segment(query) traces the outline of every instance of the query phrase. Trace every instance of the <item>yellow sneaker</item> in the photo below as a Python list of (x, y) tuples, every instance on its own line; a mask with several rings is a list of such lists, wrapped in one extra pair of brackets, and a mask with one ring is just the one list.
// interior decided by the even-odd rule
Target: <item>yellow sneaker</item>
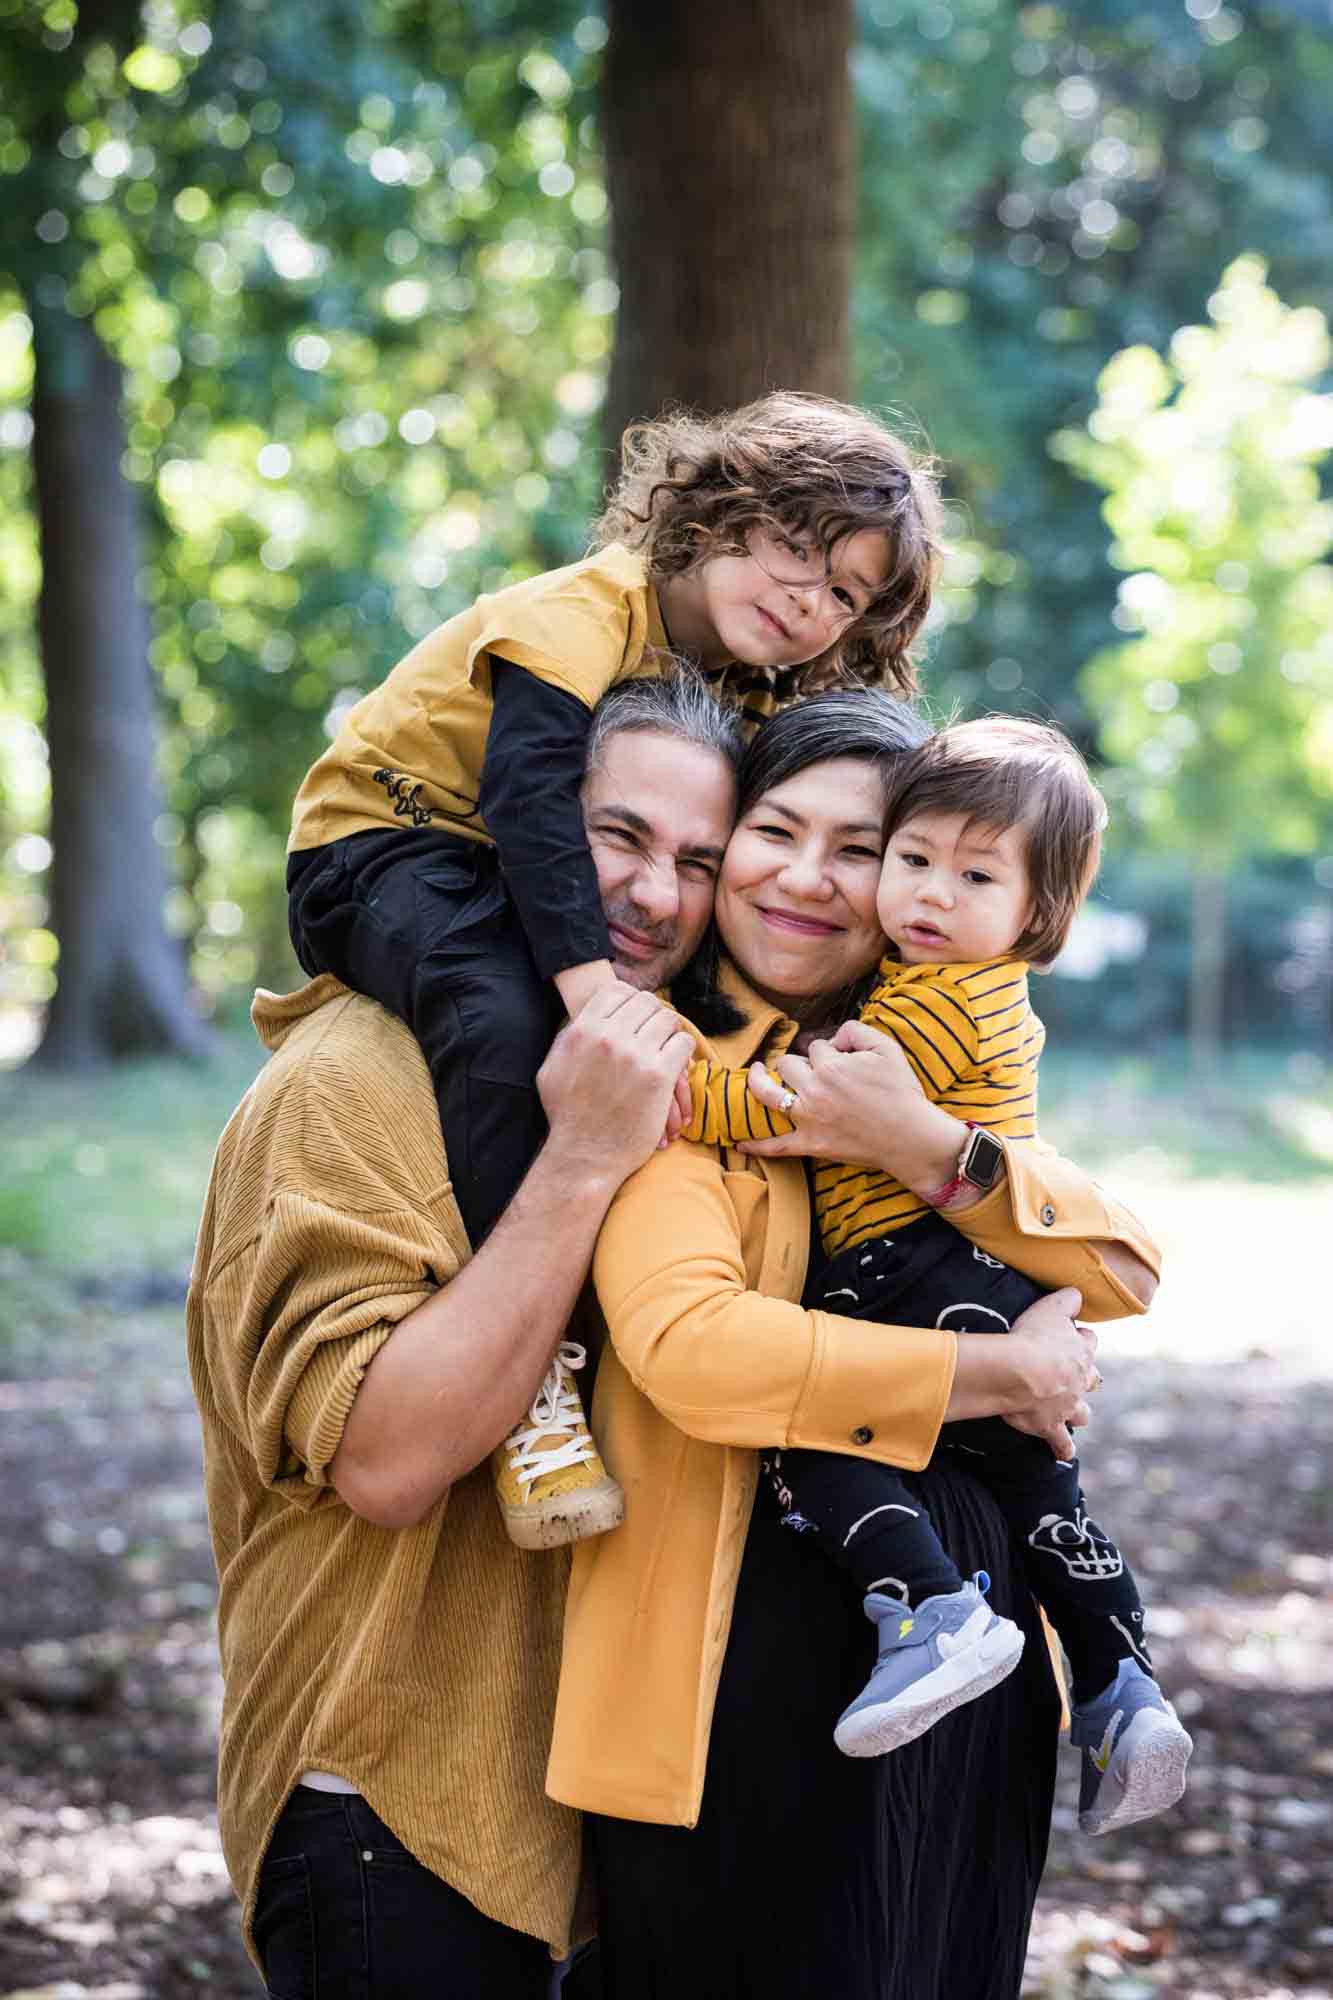
[(575, 1342), (563, 1342), (527, 1414), (492, 1455), (496, 1492), (510, 1539), (521, 1548), (542, 1549), (575, 1542), (618, 1527), (624, 1516), (624, 1491), (605, 1469), (587, 1425), (574, 1372), (586, 1364), (586, 1350)]

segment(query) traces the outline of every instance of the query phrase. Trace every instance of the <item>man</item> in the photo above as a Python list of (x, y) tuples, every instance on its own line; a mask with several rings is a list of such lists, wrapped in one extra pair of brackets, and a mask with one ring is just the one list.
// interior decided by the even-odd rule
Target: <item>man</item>
[(583, 806), (620, 980), (561, 1033), (538, 1079), (550, 1135), (511, 1205), (473, 1259), (451, 1195), (431, 1080), (415, 1041), (401, 1023), (325, 974), (291, 996), (258, 995), (253, 1019), (273, 1055), (222, 1136), (205, 1212), (188, 1307), (190, 1363), (202, 1417), (209, 1512), (220, 1581), (219, 1634), (224, 1680), (219, 1795), (223, 1842), (254, 1956), (281, 2000), (541, 1995), (576, 1932), (579, 1818), (545, 1798), (543, 1780), (559, 1657), (567, 1552), (524, 1553), (505, 1535), (486, 1460), (532, 1399), (574, 1310), (610, 1198), (659, 1141), (690, 1039), (655, 996), (697, 947), (711, 913), (714, 881), (734, 812), (738, 726), (696, 682), (629, 682), (595, 711)]

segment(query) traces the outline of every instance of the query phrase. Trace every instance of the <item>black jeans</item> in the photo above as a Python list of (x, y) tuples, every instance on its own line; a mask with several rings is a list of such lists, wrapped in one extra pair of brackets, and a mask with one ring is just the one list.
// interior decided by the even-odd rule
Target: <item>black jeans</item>
[(547, 2000), (559, 1990), (563, 2000), (596, 2000), (601, 1990), (593, 1952), (582, 1957), (563, 1980), (544, 1943), (490, 1919), (413, 1856), (359, 1796), (326, 1793), (297, 1786), (278, 1821), (261, 1868), (253, 1929), (270, 2000)]
[(437, 1099), (453, 1191), (472, 1247), (478, 1249), (511, 1199), (546, 1136), (547, 1126), (534, 1080), (562, 1018), (556, 989), (540, 978), (493, 848), (442, 831), (365, 831), (289, 858), (287, 877), (291, 937), (298, 959), (307, 973), (331, 972), (359, 992), (380, 1002), (410, 1027), (426, 1057)]

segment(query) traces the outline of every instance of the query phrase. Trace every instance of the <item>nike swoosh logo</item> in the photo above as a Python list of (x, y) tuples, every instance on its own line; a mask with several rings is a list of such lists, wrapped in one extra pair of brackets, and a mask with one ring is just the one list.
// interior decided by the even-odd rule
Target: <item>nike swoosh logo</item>
[(1098, 1771), (1104, 1775), (1109, 1764), (1118, 1728), (1124, 1711), (1116, 1711), (1108, 1725), (1098, 1749), (1090, 1751), (1091, 1758)]

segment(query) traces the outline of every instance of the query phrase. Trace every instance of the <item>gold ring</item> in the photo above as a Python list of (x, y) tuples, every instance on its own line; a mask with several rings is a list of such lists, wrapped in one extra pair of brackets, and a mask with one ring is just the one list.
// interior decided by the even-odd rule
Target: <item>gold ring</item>
[(1103, 1385), (1104, 1378), (1100, 1370), (1094, 1368), (1094, 1378), (1089, 1388), (1088, 1393), (1093, 1393), (1099, 1389)]

